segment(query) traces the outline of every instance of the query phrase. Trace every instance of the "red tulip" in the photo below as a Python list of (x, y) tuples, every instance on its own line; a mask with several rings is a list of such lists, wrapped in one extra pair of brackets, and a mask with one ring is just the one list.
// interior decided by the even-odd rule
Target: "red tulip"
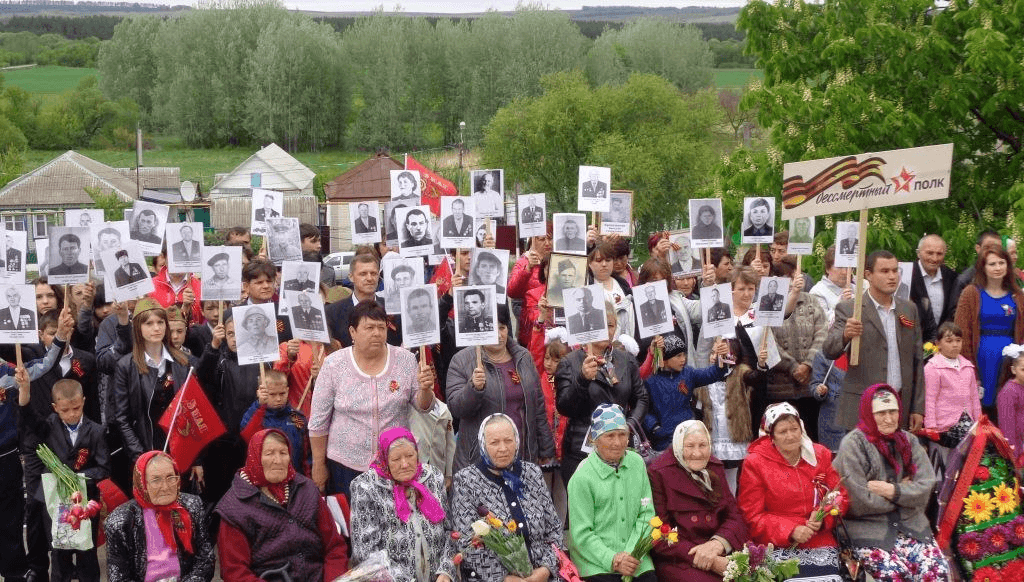
[(457, 531), (452, 531), (450, 535), (453, 540), (459, 540), (461, 537), (461, 533)]
[(453, 558), (453, 563), (457, 566), (461, 565), (461, 562), (462, 564), (464, 558), (462, 553), (457, 553)]
[(660, 527), (662, 535), (667, 535), (671, 530), (670, 526), (667, 524), (663, 524), (661, 528)]

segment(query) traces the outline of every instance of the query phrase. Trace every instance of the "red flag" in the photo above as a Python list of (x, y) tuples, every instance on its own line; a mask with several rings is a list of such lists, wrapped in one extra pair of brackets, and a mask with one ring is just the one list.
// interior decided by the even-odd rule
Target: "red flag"
[[(167, 434), (168, 452), (175, 459), (182, 470), (188, 469), (202, 448), (227, 431), (225, 427), (194, 376), (190, 373), (185, 383), (172, 401), (158, 423)], [(171, 425), (173, 419), (173, 431)]]
[(440, 196), (454, 196), (458, 194), (456, 186), (448, 180), (424, 166), (412, 157), (407, 155), (405, 167), (409, 170), (416, 170), (420, 172), (421, 180), (421, 204), (428, 205), (435, 216), (439, 216), (441, 211), (440, 206)]
[(847, 373), (849, 366), (849, 359), (848, 355), (845, 351), (840, 357), (835, 360), (835, 367)]
[(442, 296), (450, 291), (452, 287), (452, 279), (453, 275), (449, 258), (446, 255), (443, 260), (435, 268), (429, 283), (437, 285), (438, 298)]

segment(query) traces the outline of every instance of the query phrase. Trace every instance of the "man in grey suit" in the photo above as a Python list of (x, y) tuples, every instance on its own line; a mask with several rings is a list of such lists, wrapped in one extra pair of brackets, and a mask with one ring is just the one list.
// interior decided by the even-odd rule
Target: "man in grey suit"
[(865, 275), (869, 288), (862, 298), (862, 320), (853, 319), (854, 299), (843, 300), (836, 306), (834, 323), (822, 347), (825, 357), (835, 359), (848, 352), (851, 339), (860, 336), (859, 365), (850, 365), (844, 380), (836, 420), (837, 425), (851, 431), (857, 423), (860, 399), (867, 387), (879, 383), (889, 384), (900, 393), (903, 406), (900, 422), (901, 427), (914, 431), (922, 426), (925, 402), (922, 348), (922, 327), (915, 303), (894, 297), (900, 281), (897, 260), (893, 254), (882, 249), (867, 255), (865, 263)]
[(188, 225), (181, 225), (179, 232), (181, 237), (180, 241), (173, 243), (172, 248), (172, 253), (176, 263), (197, 263), (201, 261), (200, 252), (200, 245), (198, 241), (193, 239), (193, 228)]

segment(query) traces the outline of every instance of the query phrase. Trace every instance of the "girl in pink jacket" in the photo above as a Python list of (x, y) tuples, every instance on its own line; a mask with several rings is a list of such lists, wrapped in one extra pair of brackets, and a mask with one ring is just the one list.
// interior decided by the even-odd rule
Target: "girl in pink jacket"
[(967, 412), (973, 420), (977, 420), (982, 412), (975, 365), (960, 354), (963, 334), (959, 326), (951, 322), (941, 324), (937, 332), (937, 340), (938, 353), (931, 357), (924, 367), (925, 390), (926, 394), (924, 428), (939, 431), (944, 431), (957, 422), (963, 412)]

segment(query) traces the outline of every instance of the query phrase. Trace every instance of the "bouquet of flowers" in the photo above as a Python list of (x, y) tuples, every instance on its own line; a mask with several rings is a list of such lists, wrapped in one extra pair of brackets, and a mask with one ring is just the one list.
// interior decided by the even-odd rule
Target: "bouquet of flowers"
[(774, 548), (770, 543), (766, 546), (747, 543), (742, 550), (733, 552), (728, 558), (729, 562), (723, 575), (723, 582), (770, 582), (786, 580), (797, 575), (799, 571), (799, 561), (795, 558), (784, 560), (777, 560), (774, 556)]
[(334, 582), (394, 582), (394, 578), (391, 573), (390, 569), (391, 563), (387, 553), (383, 550), (379, 550), (370, 554), (356, 567), (352, 569), (340, 577), (334, 580)]
[(818, 506), (812, 516), (812, 521), (823, 521), (826, 515), (833, 516), (838, 516), (842, 511), (842, 491), (841, 493), (838, 483), (835, 488), (828, 490), (823, 496)]
[[(485, 507), (481, 505), (476, 509), (481, 518), (471, 524), (474, 534), (470, 544), (475, 547), (485, 547), (495, 553), (504, 568), (512, 575), (522, 577), (529, 576), (533, 570), (522, 534), (517, 531), (518, 527), (515, 521), (511, 519), (507, 522), (503, 522)], [(456, 565), (461, 564), (463, 557), (460, 552), (454, 559)], [(453, 532), (452, 537), (457, 540), (462, 536), (457, 532)]]
[(72, 470), (62, 463), (47, 445), (41, 443), (37, 448), (37, 456), (55, 477), (58, 496), (65, 507), (61, 507), (58, 519), (70, 525), (72, 529), (79, 530), (82, 521), (90, 519), (98, 514), (100, 510), (100, 503), (93, 499), (85, 503), (84, 493), (79, 479)]
[(923, 349), (923, 359), (927, 359), (934, 355), (934, 354), (938, 353), (938, 347), (932, 342), (925, 342), (922, 347)]
[[(648, 555), (655, 545), (663, 542), (669, 545), (673, 545), (678, 542), (678, 535), (677, 528), (670, 528), (667, 523), (666, 525), (657, 515), (649, 520), (648, 524), (645, 528), (645, 533), (638, 540), (631, 553), (632, 557), (639, 560)], [(634, 576), (623, 576), (623, 582), (631, 582)]]

